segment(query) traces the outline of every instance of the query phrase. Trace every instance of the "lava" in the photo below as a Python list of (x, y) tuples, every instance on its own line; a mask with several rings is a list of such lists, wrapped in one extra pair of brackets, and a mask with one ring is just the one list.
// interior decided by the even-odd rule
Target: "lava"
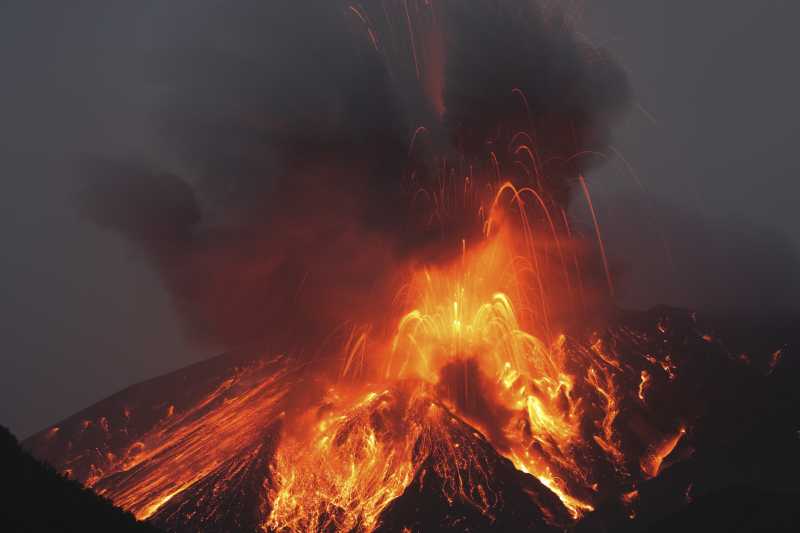
[(686, 428), (682, 427), (673, 435), (663, 440), (663, 442), (654, 444), (641, 460), (641, 469), (645, 476), (649, 478), (655, 477), (659, 472), (663, 462), (673, 451), (686, 433)]
[(259, 365), (223, 382), (207, 396), (189, 409), (179, 414), (170, 406), (163, 420), (139, 441), (132, 444), (119, 458), (111, 457), (107, 465), (95, 468), (95, 473), (84, 482), (142, 520), (150, 517), (169, 500), (215, 469), (232, 454), (259, 437), (263, 428), (279, 415), (275, 408), (281, 398), (287, 393), (289, 384), (282, 360), (278, 359), (271, 364)]

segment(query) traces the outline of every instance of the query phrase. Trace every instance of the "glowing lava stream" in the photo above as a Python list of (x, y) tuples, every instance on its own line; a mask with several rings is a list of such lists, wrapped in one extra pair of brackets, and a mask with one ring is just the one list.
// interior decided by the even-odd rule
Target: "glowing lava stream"
[(122, 458), (110, 457), (111, 465), (85, 482), (97, 492), (113, 500), (115, 504), (133, 512), (139, 520), (151, 517), (171, 499), (201, 479), (249, 443), (257, 442), (265, 427), (278, 416), (276, 405), (285, 396), (291, 384), (287, 378), (286, 360), (280, 357), (240, 371), (233, 377), (224, 381), (199, 403), (176, 415), (169, 409), (166, 418), (144, 437), (142, 442), (133, 443)]

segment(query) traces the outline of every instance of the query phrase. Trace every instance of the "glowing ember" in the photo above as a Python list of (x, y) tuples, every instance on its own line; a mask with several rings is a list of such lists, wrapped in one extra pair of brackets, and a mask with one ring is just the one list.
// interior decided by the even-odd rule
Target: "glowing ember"
[(640, 382), (638, 391), (638, 395), (639, 399), (643, 402), (645, 401), (645, 393), (651, 378), (649, 374), (646, 370), (642, 370), (641, 373)]
[(641, 468), (646, 477), (655, 477), (658, 473), (665, 458), (670, 455), (686, 432), (685, 428), (681, 427), (674, 436), (665, 439), (662, 443), (653, 445), (645, 456), (641, 460)]

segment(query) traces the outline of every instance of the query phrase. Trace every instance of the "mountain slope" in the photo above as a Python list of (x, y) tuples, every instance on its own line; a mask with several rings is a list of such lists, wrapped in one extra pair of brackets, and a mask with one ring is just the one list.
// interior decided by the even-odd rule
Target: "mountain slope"
[[(570, 527), (580, 531), (643, 531), (674, 522), (696, 521), (715, 531), (729, 522), (715, 520), (721, 495), (753, 504), (756, 518), (781, 512), (781, 506), (764, 506), (775, 490), (781, 502), (798, 494), (797, 427), (799, 330), (796, 321), (746, 327), (743, 321), (703, 321), (687, 311), (659, 308), (647, 312), (621, 313), (602, 330), (576, 333), (563, 344), (572, 364), (590, 356), (603, 364), (608, 374), (577, 373), (579, 387), (595, 387), (581, 409), (607, 414), (587, 420), (578, 429), (582, 444), (559, 448), (540, 436), (527, 449), (532, 455), (558, 459), (545, 474), (519, 467), (508, 433), (499, 433), (491, 421), (506, 416), (506, 427), (531, 433), (530, 421), (540, 421), (536, 403), (529, 405), (530, 419), (515, 419), (480, 395), (482, 380), (468, 357), (443, 368), (437, 384), (408, 379), (357, 387), (315, 383), (313, 373), (303, 375), (287, 357), (258, 354), (225, 355), (131, 387), (28, 439), (23, 445), (35, 454), (151, 524), (174, 533), (217, 533), (275, 531), (554, 531)], [(573, 465), (585, 478), (583, 485), (563, 479)], [(613, 405), (608, 399), (613, 388), (634, 391)], [(624, 453), (619, 462), (611, 462), (615, 446)]]

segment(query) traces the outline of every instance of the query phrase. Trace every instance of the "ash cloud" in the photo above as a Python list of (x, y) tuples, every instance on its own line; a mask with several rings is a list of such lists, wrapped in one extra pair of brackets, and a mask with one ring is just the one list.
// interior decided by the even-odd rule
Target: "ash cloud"
[[(563, 160), (578, 151), (606, 149), (610, 121), (626, 104), (630, 91), (620, 69), (601, 51), (584, 44), (556, 12), (516, 1), (445, 2), (434, 6), (444, 48), (443, 119), (439, 122), (423, 83), (412, 76), (411, 56), (398, 35), (425, 31), (424, 26), (406, 28), (404, 15), (389, 4), (390, 25), (380, 2), (366, 2), (362, 10), (375, 28), (392, 26), (376, 51), (362, 20), (340, 2), (247, 2), (223, 6), (193, 5), (185, 18), (176, 12), (174, 34), (154, 58), (154, 84), (163, 96), (158, 116), (163, 140), (163, 156), (87, 162), (80, 200), (84, 213), (101, 226), (117, 231), (144, 249), (161, 275), (192, 337), (225, 349), (268, 338), (289, 344), (323, 336), (346, 319), (366, 316), (392, 301), (391, 278), (409, 262), (434, 258), (443, 232), (422, 222), (412, 208), (407, 177), (414, 163), (408, 155), (409, 141), (417, 125), (426, 120), (437, 150), (456, 150), (477, 161), (496, 151), (508, 169), (512, 158), (503, 144), (531, 119), (546, 160), (557, 161), (547, 170), (553, 197), (565, 202), (570, 181), (581, 168)], [(515, 87), (526, 94), (529, 114), (520, 103)], [(386, 52), (390, 39), (401, 43), (392, 54)], [(424, 8), (410, 1), (414, 17)], [(419, 170), (420, 181), (434, 178)]]
[(556, 7), (543, 7), (544, 3), (501, 1), (480, 3), (478, 10), (473, 3), (446, 2), (446, 31), (447, 57), (444, 96), (446, 108), (445, 121), (454, 143), (467, 154), (480, 157), (493, 150), (506, 170), (522, 178), (508, 149), (511, 138), (516, 132), (532, 130), (545, 190), (560, 203), (567, 203), (569, 189), (577, 175), (598, 161), (588, 153), (608, 154), (610, 127), (618, 115), (627, 109), (631, 96), (627, 77), (621, 67), (603, 50), (576, 38), (565, 13)]

